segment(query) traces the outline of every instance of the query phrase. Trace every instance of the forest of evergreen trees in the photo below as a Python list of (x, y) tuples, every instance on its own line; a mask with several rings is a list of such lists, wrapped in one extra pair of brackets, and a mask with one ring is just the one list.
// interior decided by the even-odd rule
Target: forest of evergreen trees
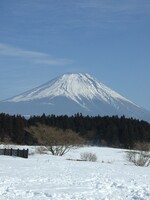
[(64, 130), (70, 129), (76, 132), (85, 139), (86, 143), (92, 145), (105, 146), (125, 148), (132, 148), (134, 143), (139, 142), (150, 142), (150, 125), (148, 122), (136, 120), (136, 119), (122, 117), (114, 116), (111, 117), (107, 116), (102, 117), (100, 116), (84, 116), (78, 112), (76, 115), (70, 117), (66, 115), (62, 116), (58, 116), (52, 115), (47, 116), (44, 114), (41, 116), (31, 116), (28, 120), (22, 116), (18, 115), (11, 116), (7, 114), (1, 113), (0, 116), (0, 139), (1, 143), (8, 143), (6, 144), (12, 143), (19, 144), (36, 145), (37, 141), (32, 134), (24, 130), (29, 127), (38, 123), (48, 125), (46, 126), (56, 127), (60, 128)]

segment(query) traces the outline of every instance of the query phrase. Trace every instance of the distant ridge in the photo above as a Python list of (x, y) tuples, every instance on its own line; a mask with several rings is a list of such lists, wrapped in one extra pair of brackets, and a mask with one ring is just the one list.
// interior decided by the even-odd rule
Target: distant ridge
[(61, 115), (72, 115), (78, 112), (82, 113), (84, 115), (102, 115), (100, 116), (109, 115), (109, 116), (116, 115), (120, 116), (122, 115), (139, 119), (150, 121), (150, 112), (137, 105), (131, 101), (116, 92), (86, 73), (68, 73), (54, 79), (49, 82), (42, 85), (31, 90), (1, 102), (0, 103), (0, 112), (6, 112), (11, 114), (32, 115), (50, 114)]

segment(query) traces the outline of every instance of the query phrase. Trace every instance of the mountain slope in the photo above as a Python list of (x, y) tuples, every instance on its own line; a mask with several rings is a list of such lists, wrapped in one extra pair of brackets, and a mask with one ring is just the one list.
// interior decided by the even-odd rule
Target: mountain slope
[(47, 114), (58, 114), (56, 115), (66, 114), (71, 115), (80, 112), (86, 115), (119, 115), (124, 115), (130, 117), (132, 117), (149, 120), (150, 118), (150, 112), (145, 110), (129, 100), (109, 88), (103, 84), (99, 82), (88, 74), (77, 73), (75, 74), (65, 74), (52, 80), (49, 82), (43, 85), (26, 92), (22, 94), (6, 100), (0, 103), (0, 112), (7, 112), (12, 114), (35, 115), (44, 113)]

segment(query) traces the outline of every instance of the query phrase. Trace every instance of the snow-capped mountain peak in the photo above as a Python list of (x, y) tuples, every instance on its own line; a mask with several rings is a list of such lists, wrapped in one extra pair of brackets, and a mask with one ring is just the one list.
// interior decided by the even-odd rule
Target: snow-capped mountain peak
[(41, 86), (27, 92), (8, 100), (9, 101), (13, 102), (30, 101), (37, 99), (47, 98), (51, 99), (57, 96), (65, 96), (75, 101), (80, 104), (81, 104), (82, 97), (83, 98), (90, 100), (92, 100), (96, 98), (102, 100), (106, 102), (109, 102), (113, 100), (111, 99), (118, 99), (131, 102), (125, 98), (98, 81), (88, 74), (78, 73), (74, 73), (76, 74), (65, 74)]
[(48, 114), (65, 115), (63, 114), (72, 115), (79, 112), (85, 115), (102, 115), (100, 116), (109, 115), (109, 116), (116, 115), (120, 116), (123, 115), (130, 117), (133, 117), (150, 121), (150, 112), (142, 108), (131, 101), (122, 96), (102, 83), (98, 81), (87, 73), (69, 73), (58, 77), (38, 87), (14, 97), (6, 100), (0, 103), (0, 111), (9, 113), (14, 114), (31, 115)]

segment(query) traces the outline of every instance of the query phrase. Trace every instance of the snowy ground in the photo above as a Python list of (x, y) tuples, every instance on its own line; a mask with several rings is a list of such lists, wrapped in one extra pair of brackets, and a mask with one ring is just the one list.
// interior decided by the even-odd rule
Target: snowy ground
[[(63, 157), (59, 157), (48, 155), (37, 155), (39, 154), (30, 155), (28, 159), (18, 158), (19, 157), (0, 156), (0, 200), (132, 200), (150, 200), (150, 167), (137, 167), (126, 161), (125, 154), (125, 150), (95, 147), (85, 147), (79, 149), (73, 150), (64, 156)], [(66, 159), (80, 159), (80, 152), (92, 152), (96, 154), (98, 158), (97, 162), (74, 161)]]

